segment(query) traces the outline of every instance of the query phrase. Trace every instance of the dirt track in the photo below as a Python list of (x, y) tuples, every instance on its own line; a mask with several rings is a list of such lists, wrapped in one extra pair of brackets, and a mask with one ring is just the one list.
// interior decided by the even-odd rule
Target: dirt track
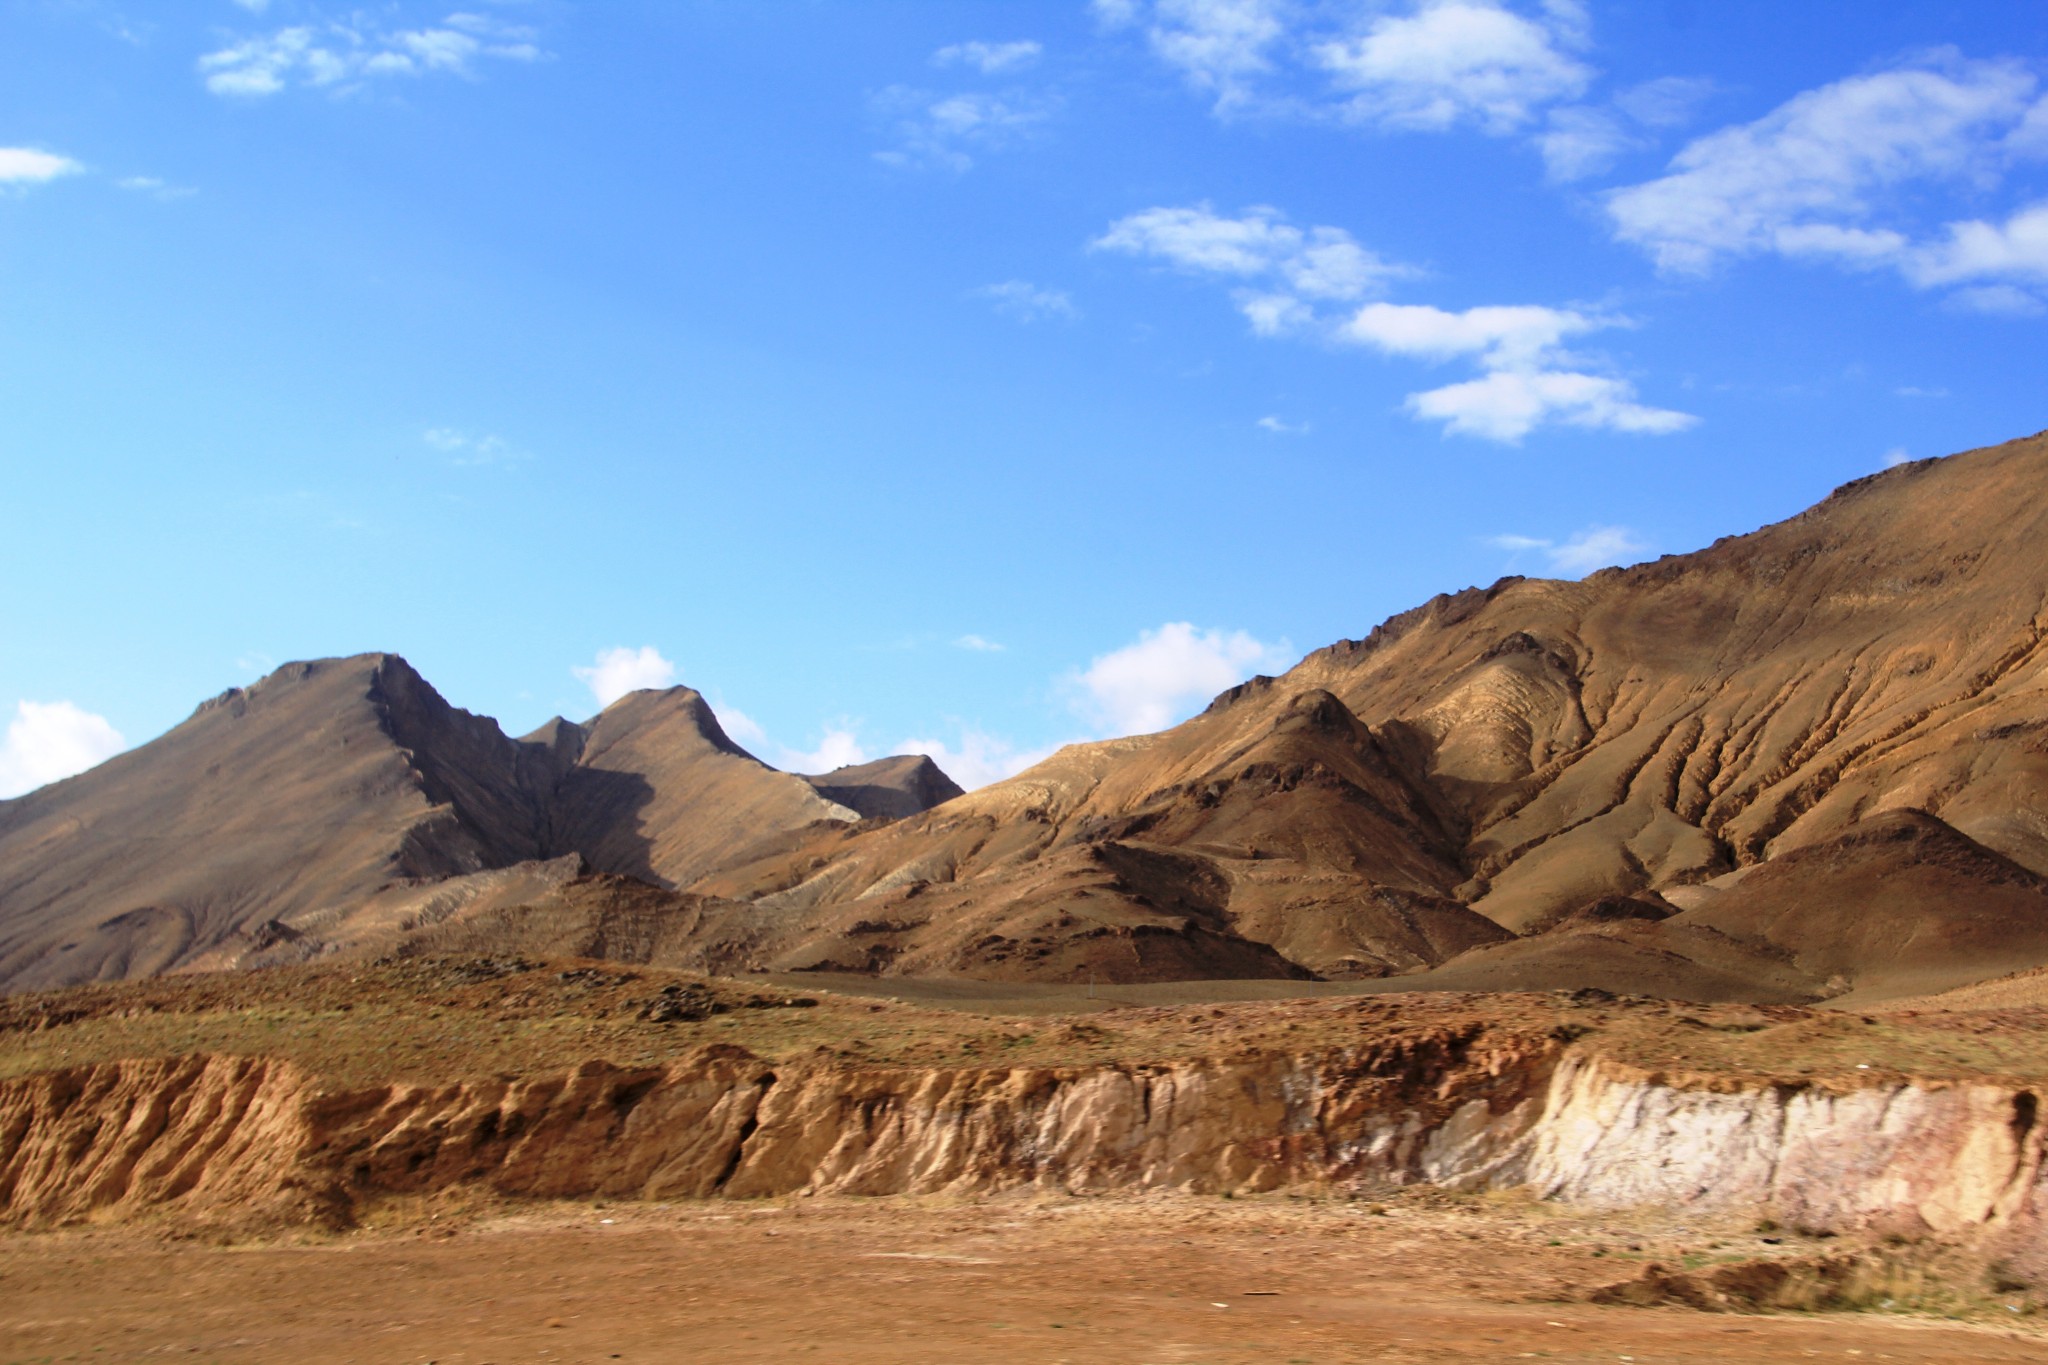
[(2048, 1360), (2048, 1339), (2029, 1329), (1878, 1313), (1732, 1317), (1676, 1309), (1596, 1308), (1561, 1296), (1631, 1276), (1647, 1260), (1716, 1244), (1744, 1250), (1739, 1229), (1615, 1222), (1542, 1210), (1397, 1202), (1380, 1216), (1364, 1206), (1164, 1198), (1144, 1201), (791, 1201), (783, 1205), (545, 1206), (482, 1218), (409, 1210), (402, 1224), (317, 1243), (219, 1246), (126, 1230), (91, 1230), (0, 1240), (0, 1362), (114, 1360), (442, 1362), (719, 1360), (1141, 1362), (1505, 1361), (1754, 1363), (1819, 1359), (1980, 1363)]

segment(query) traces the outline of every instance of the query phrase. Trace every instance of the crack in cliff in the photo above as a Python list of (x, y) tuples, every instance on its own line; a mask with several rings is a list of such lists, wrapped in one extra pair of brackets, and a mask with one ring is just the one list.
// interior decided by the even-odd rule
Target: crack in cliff
[(714, 1191), (724, 1191), (747, 1157), (749, 1144), (760, 1129), (760, 1112), (769, 1094), (778, 1082), (778, 1075), (771, 1071), (756, 1080), (747, 1114), (742, 1120), (724, 1166), (712, 1182)]

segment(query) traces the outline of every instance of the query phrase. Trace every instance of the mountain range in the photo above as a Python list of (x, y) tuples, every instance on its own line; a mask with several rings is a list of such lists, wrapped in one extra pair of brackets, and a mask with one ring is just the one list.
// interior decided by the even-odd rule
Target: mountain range
[(162, 971), (247, 966), (341, 951), (509, 950), (639, 958), (720, 969), (820, 970), (1041, 981), (1323, 977), (1408, 989), (1596, 988), (1699, 999), (1801, 1000), (1930, 992), (2048, 962), (2048, 439), (2040, 436), (1862, 478), (1792, 519), (1685, 554), (1569, 582), (1515, 578), (1442, 597), (1223, 694), (1201, 715), (1162, 733), (1072, 746), (1016, 777), (964, 795), (925, 758), (904, 757), (813, 778), (775, 772), (732, 743), (700, 695), (686, 688), (630, 694), (584, 726), (558, 720), (519, 740), (447, 704), (403, 660), (385, 654), (293, 665), (213, 700), (160, 740), (0, 807), (0, 983), (13, 989)]

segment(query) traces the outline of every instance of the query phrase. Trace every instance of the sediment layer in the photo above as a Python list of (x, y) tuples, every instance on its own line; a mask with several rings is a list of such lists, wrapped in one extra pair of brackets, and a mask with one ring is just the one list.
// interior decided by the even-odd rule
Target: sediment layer
[(23, 1228), (172, 1211), (201, 1218), (345, 1224), (375, 1199), (469, 1187), (515, 1197), (677, 1198), (1173, 1189), (1212, 1194), (1426, 1182), (1463, 1189), (1525, 1188), (1541, 1197), (1591, 1205), (1753, 1206), (1803, 1229), (1995, 1233), (2027, 1261), (2043, 1252), (2042, 1134), (2033, 1091), (2001, 1085), (1890, 1081), (1847, 1091), (1650, 1075), (1565, 1045), (1497, 1047), (1452, 1029), (1348, 1051), (1083, 1067), (863, 1067), (832, 1059), (772, 1065), (737, 1047), (710, 1047), (668, 1066), (635, 1069), (594, 1061), (555, 1075), (449, 1084), (332, 1089), (290, 1063), (223, 1055), (100, 1063), (0, 1082), (0, 1221)]

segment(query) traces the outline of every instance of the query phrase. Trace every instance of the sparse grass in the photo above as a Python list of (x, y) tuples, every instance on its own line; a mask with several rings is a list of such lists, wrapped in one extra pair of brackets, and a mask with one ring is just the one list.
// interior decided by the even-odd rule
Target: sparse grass
[[(1707, 1006), (1640, 1000), (1578, 1000), (1556, 995), (1427, 994), (1283, 999), (1118, 1008), (1077, 1015), (1007, 1016), (959, 1008), (964, 982), (947, 1008), (616, 964), (531, 963), (455, 958), (419, 958), (377, 963), (312, 965), (236, 975), (175, 977), (0, 999), (0, 1078), (118, 1058), (216, 1053), (288, 1059), (337, 1086), (545, 1072), (600, 1058), (622, 1066), (660, 1066), (711, 1044), (738, 1045), (772, 1062), (809, 1056), (855, 1066), (1077, 1066), (1368, 1048), (1433, 1037), (1464, 1048), (1555, 1051), (1567, 1046), (1684, 1083), (1715, 1086), (1786, 1080), (1843, 1089), (1909, 1078), (2048, 1081), (2048, 1009), (1870, 1014), (1789, 1007)], [(665, 986), (707, 992), (721, 1011), (696, 1020), (655, 1023), (641, 1017)]]

